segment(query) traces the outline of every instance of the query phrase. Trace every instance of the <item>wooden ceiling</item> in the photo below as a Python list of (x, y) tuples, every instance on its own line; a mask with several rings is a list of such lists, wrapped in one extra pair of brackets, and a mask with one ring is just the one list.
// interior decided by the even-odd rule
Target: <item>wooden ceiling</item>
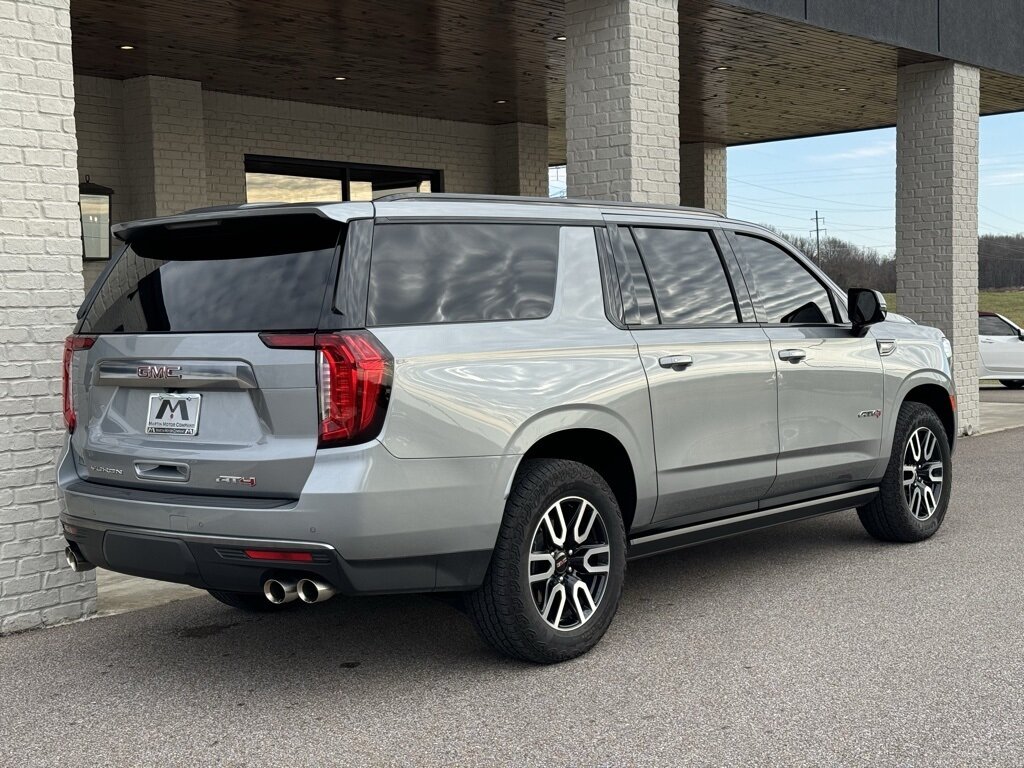
[[(564, 161), (564, 43), (554, 39), (564, 31), (564, 0), (135, 0), (129, 12), (122, 0), (71, 0), (75, 72), (121, 79), (150, 74), (199, 80), (206, 89), (380, 111), (495, 124), (517, 121), (550, 125), (549, 159), (553, 164)], [(680, 0), (681, 141), (713, 141), (730, 145), (886, 126), (895, 123), (895, 67), (931, 57), (706, 0)], [(1024, 109), (1024, 79), (985, 71), (983, 75), (982, 110), (985, 114)]]

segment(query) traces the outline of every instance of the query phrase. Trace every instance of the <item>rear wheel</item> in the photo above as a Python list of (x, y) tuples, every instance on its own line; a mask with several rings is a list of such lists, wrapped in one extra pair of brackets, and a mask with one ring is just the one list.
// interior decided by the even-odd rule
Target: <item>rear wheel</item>
[(222, 603), (231, 607), (248, 612), (261, 613), (279, 611), (294, 606), (291, 604), (274, 604), (268, 601), (262, 593), (249, 593), (213, 590), (208, 590), (209, 594)]
[(1019, 389), (1024, 387), (1024, 380), (1000, 380), (1000, 383), (1005, 387), (1012, 389)]
[(941, 526), (948, 506), (951, 484), (951, 458), (947, 436), (941, 421), (934, 411), (922, 404), (909, 402), (902, 405), (897, 421), (890, 461), (880, 486), (879, 494), (868, 504), (858, 509), (859, 518), (867, 531), (878, 540), (898, 542), (915, 542), (931, 537)]
[(603, 478), (590, 467), (573, 461), (544, 459), (526, 461), (520, 469), (507, 502), (504, 519), (483, 586), (467, 596), (466, 609), (482, 638), (500, 651), (514, 657), (539, 663), (559, 662), (579, 656), (596, 645), (612, 621), (620, 596), (625, 570), (625, 531), (616, 498)]

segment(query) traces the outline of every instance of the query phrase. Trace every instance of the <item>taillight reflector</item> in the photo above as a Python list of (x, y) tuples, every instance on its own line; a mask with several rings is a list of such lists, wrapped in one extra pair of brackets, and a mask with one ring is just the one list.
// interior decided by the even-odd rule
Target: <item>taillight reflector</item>
[(73, 368), (74, 352), (89, 349), (95, 344), (96, 336), (72, 335), (66, 338), (64, 346), (62, 372), (63, 414), (65, 424), (69, 432), (73, 432), (77, 422), (77, 418), (74, 406), (73, 393)]
[(249, 549), (243, 550), (248, 558), (259, 560), (266, 560), (296, 562), (313, 562), (313, 553), (300, 551), (282, 551)]
[(379, 435), (388, 405), (393, 369), (393, 360), (389, 352), (367, 331), (351, 331), (335, 333), (263, 333), (259, 335), (267, 347), (315, 349), (320, 423), (319, 432), (319, 447), (350, 445), (367, 441)]

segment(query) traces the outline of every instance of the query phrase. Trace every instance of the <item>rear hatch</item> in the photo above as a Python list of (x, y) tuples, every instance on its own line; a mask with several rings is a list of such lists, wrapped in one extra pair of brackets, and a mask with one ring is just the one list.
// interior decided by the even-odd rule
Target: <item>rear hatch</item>
[(102, 279), (82, 317), (69, 370), (71, 442), (80, 476), (95, 482), (185, 493), (297, 498), (312, 468), (318, 442), (317, 352), (313, 349), (271, 348), (261, 339), (261, 332), (315, 332), (332, 295), (344, 225), (310, 212), (155, 225), (131, 230), (128, 247)]

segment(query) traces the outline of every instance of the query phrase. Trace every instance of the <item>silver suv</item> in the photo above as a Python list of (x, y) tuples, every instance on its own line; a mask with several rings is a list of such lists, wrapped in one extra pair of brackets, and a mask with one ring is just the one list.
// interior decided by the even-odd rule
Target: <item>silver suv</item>
[(66, 448), (59, 465), (68, 563), (194, 585), (237, 609), (274, 610), (345, 594), (446, 591), (464, 593), (466, 610), (483, 637), (506, 654), (538, 662), (561, 661), (589, 650), (607, 630), (619, 601), (627, 560), (854, 506), (869, 534), (885, 541), (925, 540), (940, 527), (950, 495), (950, 453), (957, 430), (950, 344), (937, 329), (887, 319), (881, 294), (860, 288), (846, 294), (792, 247), (768, 230), (699, 210), (606, 203), (433, 195), (388, 197), (372, 203), (252, 206), (203, 210), (115, 227), (125, 247), (88, 294), (64, 357)]

